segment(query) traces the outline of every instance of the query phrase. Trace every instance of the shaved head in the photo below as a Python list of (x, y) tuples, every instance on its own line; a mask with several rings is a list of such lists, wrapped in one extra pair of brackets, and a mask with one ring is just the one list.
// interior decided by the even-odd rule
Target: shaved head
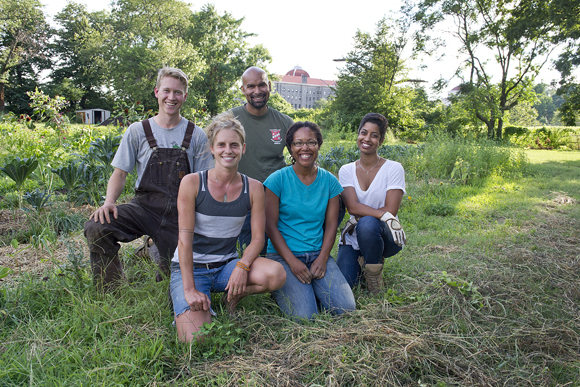
[(271, 85), (266, 72), (258, 67), (252, 66), (245, 71), (242, 76), (242, 84), (241, 89), (247, 100), (246, 108), (250, 113), (258, 116), (266, 113), (267, 109), (267, 103), (270, 97)]
[(267, 73), (262, 69), (258, 67), (254, 66), (252, 66), (245, 70), (243, 74), (242, 75), (242, 85), (244, 85), (247, 83), (247, 79), (250, 77), (257, 76), (265, 77), (266, 81), (268, 81)]

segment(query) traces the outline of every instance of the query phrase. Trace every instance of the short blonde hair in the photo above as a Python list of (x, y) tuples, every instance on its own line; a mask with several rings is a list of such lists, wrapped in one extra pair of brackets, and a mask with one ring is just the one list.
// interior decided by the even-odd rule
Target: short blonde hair
[(186, 74), (181, 70), (176, 68), (168, 67), (164, 67), (159, 70), (156, 83), (156, 87), (159, 88), (161, 81), (164, 77), (172, 77), (179, 80), (185, 88), (185, 94), (188, 90), (188, 78)]
[(245, 142), (245, 131), (242, 125), (230, 111), (225, 112), (220, 114), (215, 117), (210, 124), (206, 129), (206, 132), (209, 143), (213, 146), (216, 137), (219, 132), (223, 129), (229, 129), (235, 131), (239, 136), (243, 145)]

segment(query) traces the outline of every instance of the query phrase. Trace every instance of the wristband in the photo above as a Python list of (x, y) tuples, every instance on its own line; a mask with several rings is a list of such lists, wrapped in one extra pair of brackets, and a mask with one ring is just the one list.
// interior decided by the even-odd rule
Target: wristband
[(242, 262), (240, 261), (239, 260), (236, 264), (236, 267), (241, 268), (241, 269), (249, 272), (250, 270), (250, 268)]

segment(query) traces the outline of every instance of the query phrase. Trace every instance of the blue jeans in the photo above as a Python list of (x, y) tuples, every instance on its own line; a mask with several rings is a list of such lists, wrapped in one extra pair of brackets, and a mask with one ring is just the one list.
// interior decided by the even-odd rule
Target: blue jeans
[[(329, 257), (327, 263), (325, 276), (320, 279), (313, 279), (310, 284), (304, 284), (297, 279), (286, 262), (279, 254), (268, 254), (267, 258), (274, 260), (282, 264), (287, 275), (285, 285), (272, 293), (275, 300), (284, 313), (294, 318), (310, 319), (319, 312), (318, 306), (335, 314), (339, 314), (356, 309), (356, 305), (353, 293), (333, 258)], [(310, 269), (311, 265), (318, 256), (320, 252), (314, 252), (294, 255)]]
[(357, 285), (360, 279), (361, 272), (361, 268), (358, 262), (358, 257), (363, 256), (365, 260), (365, 264), (373, 264), (382, 263), (386, 257), (391, 257), (403, 249), (396, 244), (390, 231), (385, 223), (374, 217), (368, 216), (364, 216), (358, 222), (356, 226), (356, 234), (360, 250), (355, 250), (349, 245), (340, 245), (337, 258), (337, 264), (349, 285), (353, 287)]
[[(215, 269), (197, 268), (193, 270), (195, 286), (196, 290), (205, 294), (210, 298), (212, 292), (216, 293), (220, 292), (224, 292), (230, 277), (239, 259), (233, 259), (225, 265)], [(175, 262), (171, 262), (170, 292), (174, 310), (175, 316), (179, 315), (190, 309), (189, 304), (185, 301), (182, 276), (179, 263)], [(215, 314), (212, 309), (210, 311), (214, 316)]]

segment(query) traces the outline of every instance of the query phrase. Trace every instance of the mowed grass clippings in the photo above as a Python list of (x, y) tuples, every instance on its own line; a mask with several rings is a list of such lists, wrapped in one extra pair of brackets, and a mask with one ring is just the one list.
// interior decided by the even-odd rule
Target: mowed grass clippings
[(378, 297), (369, 297), (363, 289), (356, 289), (358, 311), (339, 317), (323, 314), (313, 322), (299, 324), (283, 317), (268, 295), (243, 299), (238, 317), (231, 319), (221, 311), (215, 320), (219, 327), (235, 327), (234, 337), (239, 339), (229, 353), (221, 352), (213, 337), (198, 345), (178, 344), (166, 298), (167, 281), (158, 284), (153, 281), (154, 266), (133, 260), (131, 246), (122, 249), (128, 281), (113, 295), (96, 294), (87, 274), (81, 281), (67, 272), (51, 274), (47, 280), (23, 274), (9, 286), (0, 285), (0, 385), (94, 385), (313, 386), (580, 386), (580, 212), (580, 152), (528, 151), (531, 166), (522, 178), (488, 177), (474, 186), (459, 186), (444, 180), (410, 181), (400, 216), (410, 243), (400, 254), (386, 260), (384, 275), (387, 291)]

